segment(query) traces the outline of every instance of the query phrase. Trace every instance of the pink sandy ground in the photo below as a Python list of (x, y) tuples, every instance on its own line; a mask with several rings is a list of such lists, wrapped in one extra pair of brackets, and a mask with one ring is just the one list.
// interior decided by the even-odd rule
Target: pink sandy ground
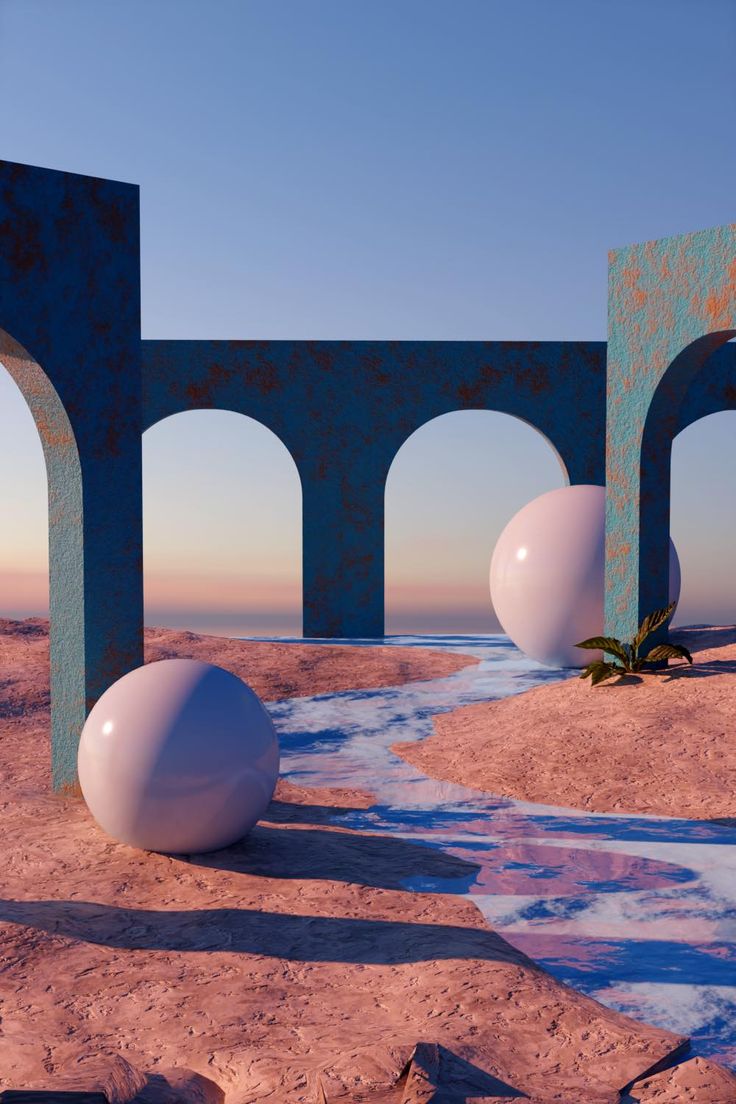
[[(168, 856), (137, 851), (104, 837), (79, 798), (54, 796), (48, 790), (48, 655), (45, 623), (0, 622), (0, 862), (3, 880), (0, 924), (0, 1088), (106, 1089), (113, 1104), (135, 1099), (148, 1104), (249, 1104), (264, 1100), (276, 1104), (423, 1104), (439, 1097), (422, 1069), (402, 1075), (417, 1043), (440, 1044), (436, 1077), (464, 1090), (441, 1099), (502, 1104), (522, 1096), (538, 1104), (615, 1104), (623, 1088), (679, 1048), (680, 1038), (617, 1014), (556, 981), (492, 931), (472, 903), (445, 895), (407, 893), (399, 887), (408, 868), (464, 877), (475, 868), (465, 861), (394, 838), (339, 828), (339, 810), (365, 806), (371, 796), (357, 792), (306, 790), (282, 784), (264, 820), (242, 844), (210, 855)], [(148, 658), (193, 654), (243, 674), (264, 697), (386, 684), (449, 672), (471, 660), (426, 651), (253, 644), (158, 630), (148, 633)], [(683, 1100), (721, 1104), (736, 1100), (736, 1079), (716, 1066), (687, 1064), (653, 1079), (629, 1099), (668, 1104)]]
[(736, 818), (736, 627), (680, 630), (674, 636), (694, 653), (695, 665), (671, 665), (665, 674), (627, 677), (591, 688), (589, 680), (573, 678), (498, 701), (472, 705), (435, 718), (433, 735), (423, 742), (394, 745), (393, 750), (430, 776), (525, 800), (603, 812), (629, 812), (709, 819)]

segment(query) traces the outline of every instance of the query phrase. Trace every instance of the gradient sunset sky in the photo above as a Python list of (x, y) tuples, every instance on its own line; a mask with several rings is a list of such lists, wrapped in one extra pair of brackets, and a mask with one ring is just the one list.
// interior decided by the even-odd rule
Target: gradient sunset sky
[[(731, 0), (129, 0), (0, 0), (0, 156), (12, 160), (134, 182), (141, 185), (143, 333), (151, 338), (605, 339), (608, 248), (733, 221), (736, 6)], [(300, 487), (290, 454), (266, 428), (239, 415), (220, 411), (178, 415), (144, 435), (146, 621), (241, 634), (300, 632)], [(486, 580), (494, 542), (507, 520), (531, 498), (563, 483), (555, 455), (536, 431), (507, 416), (474, 410), (445, 416), (420, 429), (398, 453), (387, 484), (387, 631), (485, 631), (495, 629)], [(678, 622), (736, 622), (736, 412), (706, 418), (684, 432), (674, 444), (672, 532), (684, 569)], [(45, 471), (34, 423), (11, 379), (0, 370), (0, 617), (43, 613), (47, 607)]]

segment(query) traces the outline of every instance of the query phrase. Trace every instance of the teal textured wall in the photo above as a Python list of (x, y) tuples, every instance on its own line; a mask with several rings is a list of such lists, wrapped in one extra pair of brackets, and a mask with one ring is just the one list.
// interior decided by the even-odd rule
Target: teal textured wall
[(731, 350), (717, 358), (711, 355), (736, 333), (736, 226), (731, 225), (618, 249), (609, 256), (609, 324), (607, 365), (606, 472), (606, 632), (626, 639), (633, 635), (641, 618), (653, 609), (668, 605), (667, 544), (669, 533), (671, 440), (689, 421), (689, 408), (707, 413), (705, 395), (714, 395), (709, 372), (721, 380), (723, 388), (722, 410), (733, 404), (733, 377), (727, 376)]

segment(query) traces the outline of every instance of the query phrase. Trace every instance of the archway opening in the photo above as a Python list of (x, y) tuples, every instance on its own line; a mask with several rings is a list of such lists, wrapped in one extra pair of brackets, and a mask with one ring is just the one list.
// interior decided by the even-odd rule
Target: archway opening
[(675, 625), (736, 625), (736, 576), (733, 566), (736, 561), (736, 512), (733, 507), (734, 487), (736, 483), (736, 410), (725, 410), (699, 419), (681, 431), (673, 442), (671, 462), (671, 535), (679, 553), (682, 576), (681, 596), (674, 620)]
[(491, 633), (501, 631), (489, 597), (489, 563), (498, 537), (511, 517), (534, 497), (566, 484), (558, 453), (541, 433), (517, 417), (487, 410), (465, 410), (441, 415), (421, 427), (409, 437), (394, 458), (386, 483), (386, 591), (386, 634), (416, 634)]
[(152, 426), (143, 437), (144, 600), (146, 624), (228, 636), (301, 636), (301, 484), (293, 458), (278, 437), (257, 421), (226, 410), (199, 410), (176, 414)]
[[(50, 666), (53, 786), (57, 789), (71, 785), (75, 779), (76, 743), (83, 724), (89, 685), (83, 577), (82, 518), (82, 473), (76, 438), (60, 397), (50, 379), (34, 358), (5, 331), (0, 329), (0, 362), (8, 373), (3, 377), (5, 417), (9, 419), (9, 441), (12, 449), (22, 434), (23, 455), (13, 452), (8, 468), (12, 481), (9, 501), (30, 509), (31, 527), (22, 529), (30, 546), (10, 540), (4, 544), (4, 567), (5, 609), (17, 618), (50, 609)], [(34, 667), (21, 647), (20, 664), (25, 675)], [(36, 645), (44, 643), (42, 629), (33, 631)], [(18, 482), (30, 474), (31, 484), (19, 491)], [(24, 628), (15, 633), (23, 641), (28, 636)], [(26, 492), (30, 495), (30, 503), (22, 501)], [(41, 520), (47, 508), (48, 524)], [(7, 382), (11, 376), (16, 390)], [(24, 459), (29, 467), (22, 471)]]
[[(706, 600), (702, 587), (704, 565), (712, 555), (703, 542), (706, 533), (713, 530), (712, 489), (719, 485), (724, 456), (711, 458), (704, 436), (712, 427), (722, 447), (729, 434), (722, 431), (723, 421), (710, 422), (712, 417), (727, 413), (736, 405), (733, 330), (722, 330), (705, 335), (685, 347), (665, 371), (654, 392), (644, 421), (640, 455), (638, 554), (638, 616), (667, 603), (666, 554), (667, 539), (671, 535), (680, 555), (682, 572), (681, 596), (672, 623), (674, 627), (692, 623), (698, 609), (703, 617), (707, 606), (715, 614), (712, 598)], [(710, 519), (704, 529), (699, 518), (703, 510)], [(728, 513), (730, 497), (720, 498)], [(697, 472), (698, 490), (692, 479)]]
[(2, 538), (0, 542), (0, 617), (17, 620), (33, 617), (49, 617), (49, 571), (47, 477), (43, 449), (34, 417), (21, 390), (3, 363), (0, 355), (0, 502), (2, 506)]

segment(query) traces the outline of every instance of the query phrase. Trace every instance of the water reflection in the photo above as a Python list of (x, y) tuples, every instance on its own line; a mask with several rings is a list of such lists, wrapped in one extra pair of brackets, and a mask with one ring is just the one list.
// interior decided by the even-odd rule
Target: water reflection
[(327, 814), (343, 826), (402, 837), (478, 867), (474, 876), (431, 868), (407, 871), (402, 886), (420, 892), (448, 892), (470, 897), (497, 930), (561, 979), (612, 1007), (693, 1038), (693, 1051), (736, 1066), (736, 826), (666, 818), (591, 813), (517, 801), (430, 779), (389, 751), (391, 744), (424, 738), (432, 732), (432, 715), (475, 702), (500, 698), (571, 675), (526, 660), (504, 636), (393, 637), (380, 641), (349, 641), (368, 647), (378, 643), (439, 648), (479, 657), (482, 661), (450, 676), (392, 688), (345, 692), (283, 701), (268, 705), (281, 737), (283, 775), (303, 786), (360, 788), (375, 794), (376, 802), (370, 809)]

